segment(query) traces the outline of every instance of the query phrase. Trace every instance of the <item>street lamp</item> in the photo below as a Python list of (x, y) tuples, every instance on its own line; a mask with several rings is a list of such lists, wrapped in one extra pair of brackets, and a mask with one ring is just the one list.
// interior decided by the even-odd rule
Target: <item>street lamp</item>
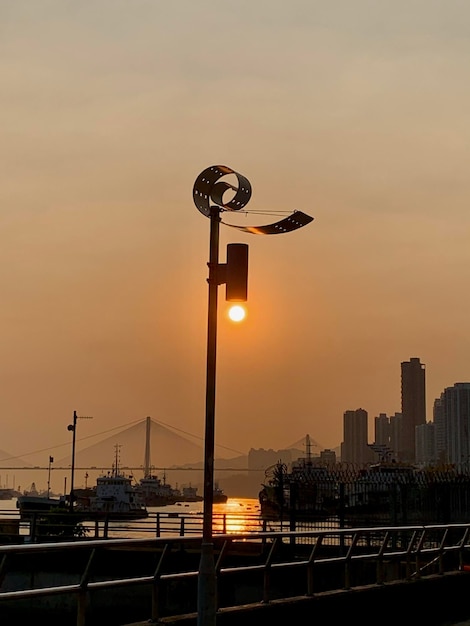
[[(256, 234), (278, 234), (290, 232), (310, 223), (314, 219), (300, 211), (295, 211), (287, 217), (272, 224), (261, 226), (240, 226), (222, 222), (220, 215), (225, 211), (238, 211), (243, 210), (251, 197), (251, 183), (243, 176), (225, 165), (214, 165), (204, 170), (195, 181), (193, 189), (193, 200), (198, 210), (210, 220), (210, 230), (208, 294), (207, 358), (206, 365), (206, 401), (204, 455), (203, 526), (203, 532), (198, 582), (198, 626), (215, 626), (217, 605), (216, 598), (216, 577), (212, 533), (213, 511), (215, 420), (216, 353), (217, 335), (217, 308), (218, 288), (219, 284), (226, 284), (226, 299), (230, 301), (245, 301), (247, 294), (248, 246), (244, 244), (227, 244), (227, 264), (219, 264), (219, 231), (221, 223), (245, 232)], [(221, 180), (226, 175), (234, 175), (237, 180), (237, 186)], [(232, 198), (226, 199), (229, 194)]]
[(51, 456), (49, 456), (48, 474), (47, 491), (47, 496), (49, 499), (50, 493), (50, 484), (51, 470), (51, 466), (54, 461), (54, 458)]
[(92, 419), (92, 416), (78, 416), (76, 411), (74, 411), (73, 416), (73, 424), (68, 425), (67, 429), (73, 433), (72, 438), (72, 448), (71, 471), (71, 480), (70, 495), (69, 508), (70, 512), (73, 512), (74, 494), (74, 479), (75, 457), (76, 431), (77, 419)]

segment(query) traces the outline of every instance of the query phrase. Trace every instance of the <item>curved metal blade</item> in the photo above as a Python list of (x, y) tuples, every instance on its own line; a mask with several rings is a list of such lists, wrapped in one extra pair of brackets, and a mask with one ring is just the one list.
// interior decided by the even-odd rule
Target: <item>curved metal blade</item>
[(310, 223), (314, 218), (300, 211), (295, 211), (286, 218), (272, 224), (260, 226), (240, 226), (227, 223), (222, 221), (223, 224), (244, 232), (249, 232), (255, 234), (276, 234), (290, 232), (298, 229)]
[[(245, 207), (251, 197), (251, 185), (247, 178), (227, 166), (219, 165), (214, 165), (204, 170), (198, 177), (195, 182), (193, 189), (193, 198), (196, 206), (200, 212), (209, 218), (211, 211), (211, 202), (229, 211), (235, 211), (240, 210)], [(236, 175), (238, 182), (238, 188), (223, 181), (218, 182), (221, 177), (230, 174)], [(223, 196), (228, 189), (235, 191), (235, 194), (229, 202), (224, 203)]]

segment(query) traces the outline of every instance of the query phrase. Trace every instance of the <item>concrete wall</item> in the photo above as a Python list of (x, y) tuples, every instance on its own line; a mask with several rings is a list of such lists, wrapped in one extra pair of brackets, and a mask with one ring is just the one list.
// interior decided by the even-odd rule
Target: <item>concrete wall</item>
[[(222, 609), (217, 614), (217, 626), (260, 626), (280, 624), (295, 626), (317, 626), (354, 623), (362, 626), (442, 626), (470, 618), (470, 604), (468, 600), (470, 588), (470, 572), (455, 572), (442, 575), (435, 575), (408, 582), (397, 582), (358, 588), (348, 591), (343, 590), (320, 593), (312, 597), (303, 597), (293, 598), (286, 601), (273, 601), (267, 604), (258, 603), (233, 609)], [(170, 626), (196, 626), (198, 617), (194, 614), (162, 618), (158, 623)], [(148, 626), (149, 621), (129, 623), (125, 626)]]

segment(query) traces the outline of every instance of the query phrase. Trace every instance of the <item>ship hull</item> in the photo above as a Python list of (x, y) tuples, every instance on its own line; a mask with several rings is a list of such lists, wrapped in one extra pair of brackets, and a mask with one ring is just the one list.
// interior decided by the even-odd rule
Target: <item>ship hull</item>
[(67, 504), (64, 499), (54, 498), (50, 498), (45, 496), (21, 495), (23, 496), (18, 496), (16, 505), (19, 510), (20, 516), (23, 519), (29, 518), (36, 514), (58, 510), (66, 510)]

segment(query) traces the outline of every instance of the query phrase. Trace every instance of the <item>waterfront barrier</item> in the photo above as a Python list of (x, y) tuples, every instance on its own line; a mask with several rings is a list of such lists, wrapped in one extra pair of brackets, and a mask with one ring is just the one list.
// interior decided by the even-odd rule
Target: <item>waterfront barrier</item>
[[(30, 511), (27, 518), (21, 519), (17, 511), (12, 510), (0, 511), (0, 543), (39, 542), (63, 538), (142, 538), (168, 536), (194, 536), (202, 534), (203, 515), (201, 511), (193, 513), (168, 511), (151, 511), (147, 517), (139, 519), (117, 521), (107, 514), (101, 514), (86, 519), (81, 515), (67, 512), (41, 511)], [(215, 534), (237, 532), (255, 532), (280, 529), (290, 526), (287, 521), (282, 522), (264, 519), (257, 513), (213, 512), (213, 530)]]
[[(403, 584), (402, 598), (410, 596), (410, 584), (418, 595), (426, 580), (429, 592), (438, 583), (447, 587), (446, 611), (457, 609), (457, 600), (451, 599), (453, 590), (466, 597), (465, 588), (470, 582), (466, 566), (470, 560), (470, 524), (292, 531), (259, 532), (215, 534), (213, 538), (216, 563), (218, 623), (228, 625), (243, 622), (245, 626), (261, 622), (262, 615), (294, 615), (296, 608), (314, 600), (318, 611), (322, 600), (330, 598), (330, 610), (338, 609), (340, 599), (332, 606), (331, 597), (348, 598), (349, 608), (357, 602), (358, 594), (369, 590), (382, 599), (386, 590), (396, 591)], [(196, 624), (198, 567), (202, 537), (167, 536), (142, 539), (88, 539), (61, 542), (0, 545), (0, 622), (5, 623), (27, 623), (29, 619), (48, 622), (48, 626), (120, 626), (138, 623)], [(426, 622), (428, 626), (437, 624), (438, 608), (434, 606)], [(374, 623), (361, 616), (361, 624)], [(387, 623), (382, 616), (374, 622)]]

